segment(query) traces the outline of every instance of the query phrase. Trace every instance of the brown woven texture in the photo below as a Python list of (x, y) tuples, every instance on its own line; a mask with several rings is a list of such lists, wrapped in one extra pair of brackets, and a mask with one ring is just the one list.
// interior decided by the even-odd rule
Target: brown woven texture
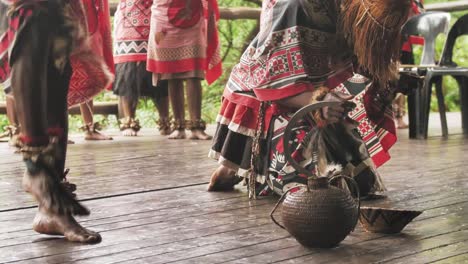
[(382, 233), (389, 234), (398, 233), (402, 231), (405, 226), (422, 213), (421, 211), (405, 210), (389, 209), (383, 208), (365, 207), (361, 207), (360, 212), (359, 220), (362, 226), (366, 231), (376, 233)]
[(333, 247), (340, 243), (354, 228), (357, 223), (358, 213), (358, 203), (346, 191), (329, 185), (327, 177), (318, 179), (310, 180), (310, 191), (304, 189), (288, 195), (285, 199), (282, 206), (281, 214), (284, 225), (287, 231), (301, 244), (308, 247), (317, 247), (326, 248)]

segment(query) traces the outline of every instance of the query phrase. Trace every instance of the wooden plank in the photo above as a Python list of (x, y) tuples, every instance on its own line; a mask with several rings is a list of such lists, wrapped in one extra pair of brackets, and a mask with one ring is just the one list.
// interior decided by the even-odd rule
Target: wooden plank
[(220, 15), (221, 19), (229, 20), (246, 19), (259, 19), (260, 17), (261, 9), (257, 8), (237, 7), (239, 8), (220, 8)]
[(435, 261), (431, 261), (430, 263), (443, 264), (464, 263), (468, 263), (468, 253), (462, 253), (458, 255), (456, 255)]
[[(138, 192), (198, 184), (206, 184), (209, 179), (209, 172), (216, 167), (216, 163), (211, 161), (205, 162), (210, 142), (193, 143), (179, 142), (169, 142), (165, 139), (159, 142), (153, 141), (155, 146), (159, 143), (165, 144), (159, 148), (148, 148), (148, 142), (132, 143), (116, 143), (102, 144), (102, 142), (93, 142), (70, 146), (70, 154), (81, 152), (82, 156), (70, 156), (68, 166), (72, 168), (69, 179), (79, 185), (77, 193), (81, 199), (93, 199), (110, 195), (119, 195), (131, 192)], [(17, 206), (31, 206), (35, 204), (28, 194), (22, 192), (21, 185), (21, 176), (23, 169), (23, 163), (19, 161), (20, 157), (11, 155), (11, 159), (15, 159), (14, 174), (9, 169), (0, 175), (1, 182), (0, 187), (0, 210), (9, 210)], [(166, 160), (160, 158), (165, 155), (176, 157), (180, 154), (185, 155), (185, 159), (173, 158)], [(147, 183), (154, 180), (158, 181), (157, 187)], [(179, 174), (187, 176), (176, 179), (172, 176)], [(128, 153), (138, 153), (137, 156)], [(186, 175), (189, 170), (192, 174)], [(97, 179), (95, 175), (100, 175)]]
[[(71, 177), (79, 184), (80, 197), (88, 197), (85, 203), (92, 211), (91, 217), (79, 219), (85, 226), (101, 232), (104, 239), (102, 243), (95, 245), (69, 244), (58, 238), (48, 239), (29, 230), (36, 208), (0, 212), (0, 262), (21, 263), (166, 263), (170, 262), (189, 263), (216, 263), (229, 261), (239, 263), (259, 263), (282, 261), (289, 263), (339, 263), (343, 261), (362, 263), (384, 261), (397, 264), (400, 259), (413, 264), (419, 255), (428, 262), (463, 258), (468, 228), (464, 223), (468, 222), (468, 184), (466, 180), (468, 165), (464, 156), (468, 151), (468, 139), (460, 136), (451, 136), (447, 141), (436, 138), (421, 142), (402, 139), (392, 151), (394, 159), (381, 170), (388, 187), (388, 199), (364, 203), (368, 205), (421, 209), (426, 211), (405, 229), (404, 234), (394, 236), (366, 233), (359, 227), (337, 248), (329, 250), (305, 249), (284, 231), (273, 225), (268, 215), (276, 200), (272, 197), (249, 202), (244, 187), (238, 187), (240, 191), (228, 193), (209, 193), (205, 191), (210, 172), (217, 164), (207, 159), (205, 154), (211, 142), (196, 141), (170, 141), (153, 134), (147, 136), (129, 139), (121, 138), (113, 142), (95, 142), (71, 146), (69, 164), (73, 169)], [(12, 191), (7, 183), (18, 184), (22, 167), (18, 156), (9, 155), (9, 150), (0, 145), (0, 153), (6, 157), (0, 161), (0, 205), (7, 199), (12, 208), (19, 208), (25, 204), (21, 197), (26, 197), (19, 188)]]
[[(242, 212), (249, 214), (249, 206), (245, 207), (237, 212), (240, 218), (239, 221), (226, 221), (214, 214), (205, 221), (197, 221), (191, 216), (185, 217), (182, 211), (178, 218), (165, 217), (168, 221), (160, 222), (149, 221), (145, 224), (133, 221), (123, 222), (118, 225), (105, 225), (106, 230), (101, 233), (107, 238), (98, 245), (75, 245), (56, 240), (50, 241), (44, 241), (33, 245), (34, 249), (27, 252), (21, 252), (17, 253), (14, 249), (23, 247), (24, 244), (13, 245), (8, 247), (3, 256), (3, 261), (12, 261), (16, 259), (27, 259), (29, 264), (34, 258), (50, 256), (54, 259), (56, 254), (60, 258), (73, 250), (73, 257), (77, 259), (91, 255), (95, 257), (102, 255), (109, 257), (104, 263), (108, 263), (110, 259), (114, 258), (112, 252), (126, 252), (125, 256), (129, 258), (142, 252), (130, 252), (136, 248), (161, 247), (167, 244), (176, 243), (180, 243), (184, 244), (190, 241), (196, 241), (203, 237), (207, 237), (219, 234), (229, 238), (229, 233), (248, 228), (259, 227), (267, 224), (271, 224), (268, 217), (257, 217), (256, 215), (244, 216)], [(154, 230), (158, 235), (154, 236), (152, 232), (148, 232), (148, 230)], [(53, 251), (44, 251), (45, 248), (53, 248)], [(218, 207), (217, 210), (222, 215), (223, 211)], [(184, 232), (177, 232), (177, 230), (181, 230), (185, 226)], [(64, 259), (56, 261), (60, 264)], [(178, 225), (179, 221), (186, 221)], [(172, 247), (168, 245), (167, 251)], [(270, 210), (269, 206), (266, 210)]]
[[(118, 103), (117, 101), (112, 101), (110, 102), (93, 102), (93, 113), (99, 115), (113, 115), (118, 117), (119, 114)], [(69, 114), (72, 115), (81, 115), (80, 107), (81, 106), (77, 105), (72, 107), (69, 110)]]
[[(323, 249), (305, 249), (299, 245), (286, 247), (277, 251), (264, 253), (234, 260), (228, 263), (265, 263), (269, 262), (288, 263), (375, 263), (395, 256), (412, 254), (416, 251), (439, 247), (445, 243), (457, 243), (465, 240), (468, 233), (468, 228), (460, 231), (455, 228), (448, 230), (443, 230), (438, 228), (438, 224), (448, 222), (442, 218), (437, 218), (437, 221), (429, 220), (423, 220), (407, 229), (404, 234), (390, 235), (381, 235), (361, 233), (356, 232), (348, 237), (340, 246), (331, 250)], [(420, 262), (402, 262), (405, 263), (422, 263)], [(365, 235), (370, 235), (366, 239)], [(464, 216), (466, 220), (466, 213)]]
[[(153, 251), (153, 250), (151, 245), (147, 245), (144, 250), (139, 250), (140, 254), (143, 251), (144, 255), (149, 255), (150, 258)], [(122, 253), (122, 257), (135, 256), (133, 253), (127, 253), (125, 250), (125, 253)], [(234, 215), (243, 219), (242, 214), (238, 214), (238, 212), (233, 212)], [(93, 253), (94, 251), (95, 250), (91, 249), (89, 250), (93, 252), (89, 252), (86, 254), (92, 254), (93, 256), (97, 256)], [(257, 209), (259, 208), (257, 206), (256, 208), (256, 212), (257, 214), (262, 213), (262, 211)], [(104, 252), (106, 252), (109, 250), (113, 251), (115, 250), (111, 249), (107, 248)], [(50, 262), (50, 258), (46, 258), (49, 263), (53, 263), (55, 262)], [(258, 231), (257, 231), (251, 235), (256, 236)], [(195, 251), (194, 254), (199, 250), (195, 248), (193, 250)], [(141, 257), (143, 255), (139, 254), (138, 253), (137, 257)], [(272, 229), (274, 230), (274, 229), (270, 227), (270, 232), (267, 233), (270, 234)], [(226, 249), (226, 248), (220, 244), (221, 248)], [(75, 251), (74, 255), (78, 254), (79, 256), (82, 252), (77, 254)], [(105, 256), (101, 256), (105, 259), (108, 258)], [(269, 206), (268, 210), (272, 208), (270, 207)], [(252, 246), (256, 246), (253, 243)], [(217, 247), (213, 246), (217, 249), (219, 249)], [(157, 244), (158, 246), (157, 247), (159, 248), (159, 244)], [(196, 221), (197, 223), (200, 221)], [(159, 232), (158, 230), (154, 230)], [(180, 253), (175, 254), (179, 254), (180, 256)], [(212, 218), (213, 217), (209, 218), (212, 219)], [(270, 206), (272, 205), (271, 203)], [(139, 218), (134, 218), (137, 219)], [(265, 242), (268, 243), (270, 242)], [(114, 257), (116, 256), (111, 256)]]
[[(94, 114), (105, 115), (113, 115), (118, 116), (119, 112), (118, 107), (118, 103), (116, 102), (94, 102), (93, 105), (93, 110)], [(69, 114), (72, 115), (81, 115), (80, 107), (81, 106), (77, 105), (72, 107), (69, 110)], [(0, 114), (5, 115), (6, 113), (6, 104), (4, 101), (0, 101)]]
[[(380, 263), (418, 263), (428, 263), (439, 260), (445, 260), (449, 259), (454, 256), (459, 256), (464, 254), (468, 254), (468, 233), (459, 232), (457, 235), (460, 236), (465, 236), (465, 239), (459, 242), (448, 241), (444, 241), (438, 245), (410, 255), (402, 257), (395, 258), (383, 261)], [(461, 262), (451, 262), (454, 263), (463, 263)]]
[[(169, 142), (161, 137), (155, 137), (149, 143), (147, 138), (132, 140), (121, 138), (109, 144), (98, 142), (89, 142), (70, 146), (68, 166), (72, 169), (69, 178), (79, 186), (78, 193), (81, 199), (90, 199), (102, 197), (108, 195), (120, 195), (125, 193), (151, 190), (195, 184), (205, 184), (209, 178), (209, 172), (216, 167), (215, 163), (210, 161), (205, 158), (210, 142), (189, 143), (185, 141), (179, 142)], [(411, 142), (411, 148), (403, 141), (395, 146), (394, 152), (398, 153), (390, 163), (382, 168), (382, 174), (397, 179), (401, 179), (394, 173), (398, 168), (405, 167), (404, 177), (409, 177), (415, 180), (410, 182), (400, 181), (394, 181), (395, 185), (389, 185), (389, 189), (405, 189), (404, 195), (411, 194), (412, 189), (420, 186), (408, 186), (409, 183), (432, 185), (445, 185), (444, 178), (430, 177), (425, 170), (421, 170), (419, 164), (410, 161), (411, 153), (417, 151), (421, 159), (432, 158), (430, 162), (426, 162), (427, 170), (433, 173), (458, 174), (463, 172), (463, 155), (468, 149), (461, 138), (454, 138), (447, 141)], [(23, 166), (19, 155), (9, 155), (0, 161), (0, 166), (8, 166), (9, 169), (0, 171), (0, 210), (10, 209), (19, 201), (23, 202), (17, 206), (31, 206), (35, 204), (27, 194), (22, 193), (20, 183)], [(181, 179), (170, 181), (168, 175), (180, 174), (185, 175), (184, 170), (194, 171), (193, 175), (183, 176)], [(164, 160), (159, 157), (165, 156), (176, 156), (178, 152), (187, 157), (183, 160), (177, 159)], [(158, 180), (158, 188), (154, 188), (146, 183), (152, 180)], [(448, 150), (440, 154), (440, 146)], [(156, 147), (148, 149), (148, 144)], [(428, 178), (434, 179), (432, 181), (422, 180)], [(415, 192), (421, 195), (426, 195), (422, 192)], [(131, 181), (138, 178), (140, 181)], [(106, 189), (108, 185), (112, 190)], [(438, 155), (434, 161), (434, 155)], [(173, 167), (177, 170), (168, 169)]]
[[(179, 254), (169, 259), (164, 258), (164, 262), (168, 261), (173, 262), (173, 261), (180, 262), (193, 263), (190, 253), (195, 254), (199, 256), (205, 256), (208, 254), (214, 255), (213, 254), (219, 253), (217, 259), (223, 259), (223, 263), (226, 259), (224, 257), (226, 252), (234, 251), (238, 252), (238, 249), (245, 249), (242, 251), (252, 253), (254, 248), (258, 249), (259, 248), (263, 250), (266, 248), (264, 247), (258, 247), (258, 243), (242, 243), (242, 247), (235, 247), (232, 251), (229, 246), (223, 245), (219, 247), (214, 246), (214, 249), (209, 249), (205, 248), (202, 250), (198, 249), (193, 252), (185, 251), (183, 255)], [(151, 255), (143, 258), (144, 259), (138, 258), (138, 263), (146, 263), (155, 261), (154, 256), (155, 255)], [(254, 263), (264, 263), (268, 261), (258, 259), (252, 262), (252, 258), (246, 261), (240, 261), (236, 257), (233, 262)], [(356, 236), (350, 236), (347, 240), (347, 244), (357, 243), (355, 242), (360, 238)], [(272, 239), (266, 242), (271, 242), (275, 241), (275, 236), (272, 234), (277, 234), (270, 229), (268, 232)], [(323, 263), (334, 263), (338, 258), (335, 254), (335, 258), (329, 260)], [(301, 250), (304, 252), (321, 252), (321, 250), (313, 249), (308, 250)], [(311, 263), (306, 261), (300, 263)], [(286, 243), (286, 247), (291, 244)], [(260, 234), (258, 234), (253, 237), (256, 237)], [(133, 262), (137, 259), (132, 259)], [(218, 251), (220, 247), (222, 250)], [(203, 263), (203, 261), (200, 262)]]
[[(134, 201), (131, 203), (120, 203), (113, 199), (110, 200), (117, 203), (111, 207), (106, 203), (107, 206), (89, 206), (94, 209), (91, 217), (83, 219), (83, 223), (88, 223), (94, 226), (105, 226), (109, 224), (124, 222), (132, 220), (137, 221), (144, 221), (155, 218), (161, 217), (164, 219), (170, 212), (173, 219), (180, 216), (203, 215), (210, 213), (229, 211), (239, 207), (246, 208), (244, 194), (240, 197), (235, 197), (228, 199), (215, 199), (211, 196), (207, 196), (210, 200), (203, 199), (197, 200), (197, 203), (192, 203), (183, 199), (176, 199), (176, 197), (171, 196), (176, 202), (164, 202), (164, 199), (155, 199)], [(30, 231), (30, 224), (36, 210), (31, 209), (26, 212), (24, 210), (22, 216), (30, 216), (6, 220), (1, 223), (15, 222), (18, 229), (5, 227), (2, 227), (1, 233), (1, 238), (15, 238), (14, 232)], [(156, 204), (163, 203), (166, 205), (159, 207), (154, 206), (149, 207), (152, 203)], [(227, 210), (221, 210), (220, 206), (229, 206), (233, 208)], [(142, 202), (148, 205), (140, 209), (137, 205)], [(259, 202), (258, 205), (266, 204), (264, 202)], [(122, 212), (122, 208), (127, 208)], [(85, 204), (94, 204), (86, 202)], [(129, 222), (127, 225), (131, 226)], [(149, 196), (148, 194), (143, 196)]]

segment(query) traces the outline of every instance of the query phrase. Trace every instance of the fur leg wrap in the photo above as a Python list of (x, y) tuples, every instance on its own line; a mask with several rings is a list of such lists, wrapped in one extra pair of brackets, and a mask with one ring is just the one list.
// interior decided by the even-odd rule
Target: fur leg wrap
[(57, 138), (52, 138), (47, 146), (31, 146), (25, 145), (21, 150), (26, 167), (23, 184), (28, 192), (29, 192), (39, 201), (39, 206), (50, 212), (57, 214), (85, 215), (89, 215), (89, 210), (83, 206), (76, 200), (72, 191), (77, 187), (67, 188), (67, 184), (63, 184), (63, 177), (62, 173), (57, 172), (55, 168), (55, 159), (60, 151), (57, 142)]

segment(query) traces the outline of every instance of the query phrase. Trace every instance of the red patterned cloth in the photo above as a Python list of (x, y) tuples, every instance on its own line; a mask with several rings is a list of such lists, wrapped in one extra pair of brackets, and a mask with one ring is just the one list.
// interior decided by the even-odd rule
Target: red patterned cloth
[[(260, 32), (241, 57), (240, 61), (233, 69), (223, 94), (224, 98), (218, 121), (225, 124), (230, 123), (234, 131), (250, 136), (254, 135), (257, 114), (261, 101), (276, 101), (308, 91), (314, 91), (316, 87), (324, 86), (334, 88), (353, 76), (353, 68), (350, 62), (344, 61), (333, 63), (330, 48), (336, 34), (322, 29), (335, 29), (335, 23), (327, 18), (328, 2), (316, 7), (314, 1), (304, 1), (306, 8), (300, 3), (301, 1), (278, 2), (274, 0), (263, 1)], [(277, 111), (267, 109), (267, 117)], [(309, 16), (317, 16), (313, 19), (305, 19)], [(317, 12), (313, 14), (307, 13), (306, 7), (310, 12)], [(273, 103), (274, 108), (280, 109)]]
[(219, 40), (217, 27), (218, 23), (217, 23), (220, 18), (219, 9), (218, 10), (217, 0), (207, 0), (205, 3), (205, 18), (207, 21), (207, 40), (208, 42), (206, 60), (207, 65), (206, 74), (206, 79), (209, 85), (222, 75), (222, 60), (220, 51), (221, 49), (221, 44)]
[(158, 74), (179, 73), (197, 71), (204, 71), (207, 82), (212, 83), (222, 74), (220, 50), (220, 45), (218, 37), (217, 24), (219, 17), (217, 2), (213, 0), (158, 0), (153, 3), (152, 9), (151, 28), (147, 66), (149, 71)]
[[(70, 1), (66, 7), (66, 12), (69, 12), (76, 23), (81, 22), (74, 40), (77, 44), (77, 48), (74, 50), (70, 59), (74, 71), (71, 79), (68, 100), (69, 106), (88, 101), (103, 89), (110, 86), (112, 77), (110, 70), (113, 70), (113, 66), (109, 18), (107, 0), (99, 1), (100, 5), (96, 5), (97, 2), (90, 0), (83, 0), (84, 7), (79, 1)], [(36, 0), (22, 1), (22, 4), (16, 7), (16, 10), (10, 18), (6, 15), (8, 10), (15, 0), (0, 0), (0, 81), (8, 93), (11, 90), (10, 81), (9, 57), (18, 35), (34, 11), (37, 7), (36, 3), (47, 2), (47, 0)]]
[(76, 20), (81, 22), (81, 27), (85, 32), (78, 47), (71, 55), (70, 60), (73, 71), (71, 79), (68, 96), (68, 105), (71, 106), (89, 101), (104, 89), (110, 89), (113, 77), (114, 66), (112, 50), (112, 46), (108, 0), (84, 0), (82, 1), (71, 1), (70, 5)]
[(12, 13), (12, 16), (7, 16), (7, 13), (12, 5), (17, 1), (15, 0), (0, 0), (0, 83), (7, 94), (11, 91), (10, 68), (10, 60), (11, 52), (15, 45), (16, 40), (21, 32), (21, 30), (28, 21), (34, 11), (34, 3), (45, 2), (45, 0), (38, 0), (24, 1), (23, 4), (16, 7), (16, 11)]
[[(366, 87), (368, 80), (364, 77), (358, 74), (356, 74), (350, 79), (334, 88), (334, 91), (355, 96), (351, 101), (357, 105), (349, 114), (349, 117), (359, 123), (358, 128), (359, 133), (366, 144), (368, 152), (376, 167), (379, 167), (390, 159), (389, 149), (395, 144), (397, 140), (395, 123), (393, 119), (393, 115), (392, 108), (387, 105), (383, 105), (379, 102), (374, 100), (368, 100), (369, 93), (366, 93)], [(379, 114), (375, 112), (379, 110)]]
[(115, 63), (119, 63), (143, 61), (147, 61), (148, 39), (150, 31), (151, 7), (154, 0), (121, 0), (114, 16), (114, 59)]
[[(387, 147), (392, 145), (396, 142), (395, 128), (381, 127), (382, 124), (393, 124), (391, 111), (387, 111), (383, 117), (388, 121), (378, 124), (367, 117), (364, 105), (364, 96), (368, 80), (362, 76), (356, 75), (333, 90), (333, 91), (355, 96), (353, 100), (357, 107), (349, 113), (349, 117), (357, 122), (357, 129), (361, 138), (355, 137), (353, 131), (354, 125), (341, 123), (325, 128), (317, 128), (317, 124), (306, 117), (295, 124), (291, 138), (287, 140), (291, 151), (291, 157), (308, 171), (315, 172), (315, 167), (309, 147), (309, 139), (321, 134), (319, 141), (326, 146), (326, 156), (327, 164), (337, 164), (341, 166), (345, 175), (352, 176), (360, 186), (361, 195), (386, 190), (376, 169), (390, 158)], [(280, 195), (292, 188), (307, 184), (307, 176), (296, 172), (285, 156), (284, 145), (284, 131), (294, 113), (288, 113), (275, 117), (267, 139), (270, 144), (267, 154), (268, 169), (264, 172), (267, 177), (260, 177), (264, 182), (257, 187), (257, 195), (263, 196), (273, 191)], [(372, 177), (363, 180), (362, 176)]]
[[(424, 38), (423, 38), (419, 36), (409, 36), (408, 40), (404, 43), (402, 47), (402, 51), (411, 52), (412, 52), (412, 45), (424, 45)], [(412, 15), (416, 15), (420, 14), (424, 12), (423, 1), (421, 0), (413, 0), (412, 3)]]
[[(353, 51), (337, 51), (330, 48), (335, 39), (336, 21), (330, 18), (337, 17), (334, 1), (286, 1), (264, 0), (262, 9), (259, 33), (241, 57), (240, 61), (233, 69), (224, 90), (222, 105), (217, 119), (218, 127), (209, 156), (216, 159), (222, 164), (234, 169), (244, 169), (245, 153), (249, 153), (248, 138), (254, 137), (258, 124), (259, 109), (262, 102), (267, 103), (263, 122), (265, 131), (270, 131), (271, 120), (276, 116), (292, 113), (294, 110), (281, 107), (278, 101), (309, 91), (321, 90), (323, 86), (335, 91), (355, 95), (353, 100), (357, 107), (350, 113), (350, 117), (360, 123), (358, 129), (368, 149), (373, 162), (376, 167), (383, 165), (390, 157), (387, 150), (396, 142), (395, 127), (391, 107), (372, 100), (372, 96), (367, 92), (364, 77), (354, 74), (353, 68), (347, 59)], [(244, 151), (235, 151), (234, 146)], [(239, 142), (245, 142), (241, 147)]]

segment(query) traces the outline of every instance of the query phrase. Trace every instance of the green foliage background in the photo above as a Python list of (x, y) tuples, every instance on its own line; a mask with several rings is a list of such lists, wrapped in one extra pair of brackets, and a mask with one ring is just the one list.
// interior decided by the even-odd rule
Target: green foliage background
[[(221, 20), (219, 24), (219, 28), (222, 45), (222, 49), (224, 73), (222, 77), (209, 87), (204, 82), (203, 87), (203, 118), (208, 122), (214, 122), (220, 105), (220, 100), (226, 79), (229, 77), (230, 70), (237, 62), (243, 50), (249, 41), (249, 37), (252, 37), (251, 32), (257, 27), (257, 22), (253, 20), (241, 20), (231, 21)], [(460, 101), (457, 83), (452, 77), (444, 78), (444, 87), (447, 107), (449, 111), (459, 111)], [(153, 103), (149, 100), (141, 100), (137, 111), (137, 115), (144, 127), (154, 127), (157, 116)], [(455, 60), (459, 65), (468, 66), (468, 36), (459, 38), (457, 42), (454, 54)], [(219, 6), (226, 7), (238, 7), (243, 6), (258, 7), (262, 0), (218, 0)], [(113, 128), (117, 128), (117, 121), (114, 117), (107, 118), (100, 116), (95, 116), (95, 120), (101, 122), (106, 127)], [(77, 131), (82, 123), (80, 116), (70, 116), (70, 127), (71, 131)], [(105, 92), (98, 96), (94, 101), (114, 101), (118, 99), (110, 92)], [(437, 42), (437, 51), (439, 55), (442, 52), (444, 37), (440, 36)], [(451, 13), (453, 14), (452, 24), (459, 17), (467, 13), (468, 11)], [(8, 124), (6, 117), (2, 115), (0, 118), (0, 128)], [(425, 4), (440, 2), (449, 2), (441, 0), (426, 0)], [(434, 99), (432, 110), (437, 110), (437, 105)], [(419, 57), (421, 53), (421, 49), (417, 48), (415, 52)], [(117, 0), (109, 0), (113, 3)]]

